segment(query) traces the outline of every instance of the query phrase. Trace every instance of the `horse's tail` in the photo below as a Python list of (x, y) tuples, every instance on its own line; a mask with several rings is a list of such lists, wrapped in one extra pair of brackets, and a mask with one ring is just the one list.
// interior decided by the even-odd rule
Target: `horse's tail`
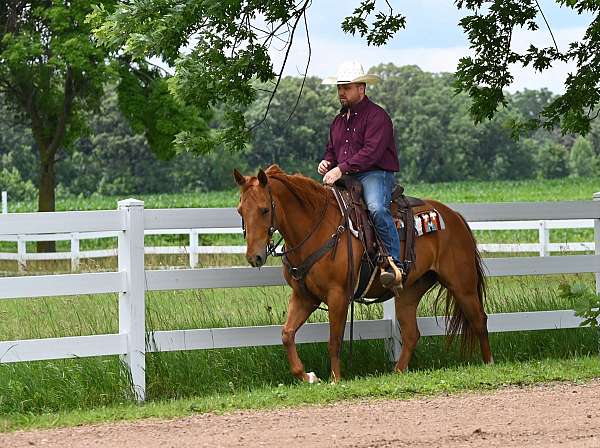
[[(461, 334), (460, 350), (462, 355), (470, 355), (474, 350), (478, 337), (469, 322), (464, 312), (458, 304), (454, 295), (448, 288), (440, 288), (437, 295), (436, 302), (440, 300), (445, 292), (445, 316), (449, 319), (447, 322), (447, 334), (446, 347), (448, 348), (459, 333)], [(477, 246), (475, 238), (472, 231), (464, 217), (460, 213), (454, 212), (460, 217), (469, 233), (469, 237), (472, 242), (472, 254), (474, 258), (475, 269), (477, 278), (477, 293), (479, 304), (483, 310), (483, 303), (487, 295), (486, 284), (486, 280), (482, 258)]]

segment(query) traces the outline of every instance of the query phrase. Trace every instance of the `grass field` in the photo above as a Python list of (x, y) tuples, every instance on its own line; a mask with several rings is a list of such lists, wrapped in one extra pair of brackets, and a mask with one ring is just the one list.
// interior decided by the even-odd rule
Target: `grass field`
[[(444, 202), (452, 203), (467, 202), (557, 201), (574, 200), (591, 200), (594, 193), (600, 191), (600, 177), (594, 178), (569, 178), (545, 180), (506, 181), (484, 182), (465, 182), (418, 184), (405, 184), (405, 194), (413, 196), (435, 199)], [(228, 191), (203, 193), (134, 195), (136, 199), (143, 200), (146, 208), (231, 207), (237, 205), (238, 193), (232, 175), (232, 189)], [(118, 200), (125, 198), (93, 195), (88, 197), (77, 197), (57, 198), (56, 211), (83, 210), (116, 209)], [(9, 196), (9, 212), (31, 212), (37, 210), (37, 202), (11, 202)]]
[[(588, 328), (564, 330), (492, 334), (491, 340), (496, 366), (485, 370), (481, 368), (479, 354), (467, 359), (460, 356), (456, 346), (445, 352), (443, 337), (421, 338), (406, 380), (388, 375), (391, 369), (382, 341), (358, 341), (355, 345), (352, 369), (345, 368), (348, 388), (309, 390), (294, 382), (288, 371), (287, 361), (281, 346), (148, 354), (147, 359), (148, 404), (141, 408), (130, 406), (129, 378), (117, 357), (110, 357), (10, 364), (0, 364), (0, 430), (31, 426), (42, 426), (119, 418), (131, 418), (164, 409), (160, 415), (181, 415), (185, 412), (228, 409), (236, 407), (259, 407), (308, 402), (323, 402), (350, 397), (394, 395), (393, 389), (405, 393), (434, 393), (445, 390), (443, 384), (466, 384), (465, 388), (498, 387), (503, 384), (560, 379), (583, 379), (600, 375), (597, 332)], [(284, 320), (289, 289), (285, 287), (265, 287), (165, 292), (152, 292), (147, 295), (147, 329), (154, 330), (281, 324)], [(118, 332), (117, 295), (105, 295), (9, 300), (0, 300), (0, 340), (11, 340)], [(600, 188), (600, 179), (578, 180), (417, 185), (407, 189), (408, 194), (439, 199), (445, 202), (587, 200)], [(521, 311), (573, 309), (575, 298), (560, 295), (560, 284), (580, 284), (591, 291), (594, 286), (594, 276), (583, 275), (495, 278), (489, 280), (488, 313)], [(233, 206), (237, 201), (237, 191), (199, 195), (142, 196), (148, 208), (169, 207)], [(304, 344), (298, 348), (307, 368), (327, 379), (329, 370), (326, 344)], [(60, 210), (111, 209), (116, 207), (116, 198), (78, 198), (58, 202)], [(496, 232), (487, 239), (486, 232), (479, 232), (479, 241), (502, 242), (537, 242), (537, 232)], [(243, 257), (205, 257), (202, 265), (243, 265)], [(357, 306), (357, 319), (381, 318), (381, 306)], [(147, 258), (149, 266), (186, 264), (186, 257)], [(566, 232), (552, 238), (567, 238), (571, 241), (594, 240), (590, 230)], [(32, 264), (32, 269), (42, 272), (68, 270), (68, 263)], [(87, 262), (85, 270), (115, 269), (115, 261)], [(433, 300), (430, 294), (420, 305), (419, 316), (433, 315)], [(326, 313), (318, 310), (310, 321), (326, 321)], [(241, 242), (238, 236), (228, 240), (207, 240), (213, 243)], [(151, 244), (176, 244), (167, 238), (159, 238)], [(17, 204), (21, 211), (32, 211), (33, 204)], [(14, 268), (3, 264), (5, 275), (14, 275)], [(562, 369), (569, 375), (555, 374)], [(61, 418), (66, 412), (71, 420)]]
[[(553, 201), (591, 200), (594, 193), (600, 191), (600, 177), (595, 178), (570, 178), (550, 180), (507, 181), (487, 182), (466, 182), (406, 185), (406, 194), (419, 197), (435, 199), (445, 203), (476, 202)], [(194, 193), (162, 195), (137, 195), (136, 198), (144, 201), (146, 208), (232, 207), (236, 206), (238, 201), (238, 189), (228, 191), (204, 193)], [(57, 198), (56, 211), (79, 210), (115, 210), (118, 202), (123, 197), (90, 196), (92, 197), (77, 197)], [(475, 231), (478, 241), (482, 243), (534, 243), (538, 241), (538, 232), (533, 230), (519, 231)], [(555, 229), (550, 232), (550, 242), (561, 242), (593, 241), (593, 229), (577, 229), (569, 230)], [(170, 245), (185, 245), (189, 244), (187, 235), (146, 236), (146, 246)], [(237, 245), (243, 244), (242, 235), (200, 235), (200, 245), (216, 244)], [(90, 250), (116, 247), (116, 238), (104, 238), (95, 240), (81, 240), (81, 250)], [(32, 212), (37, 210), (37, 202), (9, 202), (9, 212)], [(17, 252), (16, 243), (4, 242), (0, 241), (0, 251)], [(57, 242), (57, 250), (69, 250), (69, 241)], [(28, 252), (35, 252), (35, 243), (30, 242), (27, 246)]]

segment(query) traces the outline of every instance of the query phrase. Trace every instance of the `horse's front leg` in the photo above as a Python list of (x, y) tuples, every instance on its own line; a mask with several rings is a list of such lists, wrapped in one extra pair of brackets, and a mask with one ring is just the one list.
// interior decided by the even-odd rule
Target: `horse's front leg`
[(319, 381), (317, 377), (313, 372), (305, 373), (303, 364), (298, 355), (295, 340), (295, 336), (298, 329), (302, 326), (318, 305), (311, 301), (306, 299), (293, 291), (289, 301), (287, 319), (282, 330), (282, 342), (286, 349), (291, 373), (297, 378), (303, 381), (311, 383)]
[(331, 378), (334, 383), (338, 382), (341, 378), (341, 363), (340, 356), (348, 309), (347, 299), (343, 291), (336, 291), (328, 296), (328, 309), (330, 328), (330, 335), (328, 345), (331, 367)]

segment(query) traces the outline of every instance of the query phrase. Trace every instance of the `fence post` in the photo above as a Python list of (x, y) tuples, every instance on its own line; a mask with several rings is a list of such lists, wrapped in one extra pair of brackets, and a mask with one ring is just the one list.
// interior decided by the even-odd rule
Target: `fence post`
[(125, 230), (119, 233), (118, 244), (118, 267), (120, 272), (125, 272), (125, 280), (124, 291), (119, 294), (119, 333), (127, 335), (127, 354), (122, 357), (130, 369), (133, 388), (137, 400), (142, 402), (145, 398), (145, 297), (144, 244), (144, 202), (133, 199), (127, 199), (118, 202), (118, 209), (122, 211), (125, 226)]
[(189, 254), (190, 268), (196, 268), (198, 265), (198, 229), (190, 229), (189, 238)]
[(17, 235), (17, 253), (18, 271), (23, 273), (26, 269), (26, 240), (24, 239), (24, 235)]
[[(594, 219), (594, 230), (595, 252), (596, 255), (600, 255), (600, 215)], [(596, 288), (596, 293), (600, 295), (600, 273), (596, 272), (595, 276)], [(596, 192), (593, 196), (593, 201), (600, 201), (600, 192)]]
[(71, 271), (75, 272), (79, 271), (80, 267), (80, 246), (79, 233), (73, 232), (71, 235)]
[(2, 213), (7, 215), (8, 211), (7, 197), (7, 193), (6, 191), (2, 191)]
[(549, 240), (549, 230), (547, 227), (547, 223), (544, 219), (538, 222), (539, 228), (538, 226), (539, 238), (539, 253), (540, 257), (549, 256), (548, 250)]
[(393, 362), (395, 362), (399, 359), (402, 346), (401, 339), (401, 330), (398, 322), (396, 318), (395, 307), (395, 298), (388, 300), (383, 303), (383, 319), (390, 321), (392, 337), (386, 340), (385, 343), (389, 358)]

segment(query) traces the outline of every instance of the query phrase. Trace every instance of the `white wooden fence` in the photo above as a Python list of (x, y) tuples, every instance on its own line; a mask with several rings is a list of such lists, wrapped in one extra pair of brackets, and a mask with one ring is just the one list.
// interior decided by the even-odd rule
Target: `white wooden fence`
[[(78, 272), (81, 258), (96, 258), (115, 257), (118, 253), (118, 248), (80, 251), (80, 241), (87, 239), (113, 238), (118, 237), (118, 232), (106, 231), (104, 232), (83, 232), (32, 234), (0, 235), (0, 241), (13, 241), (17, 243), (17, 252), (0, 252), (0, 260), (16, 260), (20, 273), (25, 271), (29, 260), (71, 260), (71, 271)], [(538, 243), (487, 243), (479, 244), (478, 248), (484, 253), (537, 253), (541, 256), (548, 256), (552, 252), (587, 252), (595, 250), (595, 242), (572, 242), (550, 243), (550, 229), (567, 229), (594, 228), (594, 219), (581, 219), (567, 220), (560, 220), (514, 221), (490, 221), (469, 223), (473, 230), (538, 230)], [(198, 254), (245, 254), (245, 245), (219, 245), (203, 246), (199, 245), (199, 235), (218, 234), (241, 234), (241, 227), (226, 228), (161, 229), (146, 230), (144, 235), (188, 235), (188, 246), (163, 246), (151, 247), (145, 246), (144, 250), (145, 254), (181, 254), (189, 256), (189, 267), (198, 268)], [(70, 251), (43, 253), (27, 253), (26, 245), (27, 241), (70, 241)]]
[[(144, 230), (194, 228), (230, 228), (239, 226), (239, 218), (234, 209), (144, 209), (143, 202), (132, 199), (119, 202), (117, 211), (105, 211), (7, 214), (0, 216), (0, 234), (45, 234), (87, 232), (118, 232), (118, 272), (106, 272), (0, 278), (0, 299), (108, 293), (119, 293), (119, 333), (100, 335), (9, 341), (0, 342), (0, 363), (110, 355), (121, 355), (130, 369), (134, 392), (139, 401), (145, 399), (145, 353), (149, 352), (273, 345), (280, 344), (281, 326), (178, 330), (145, 332), (145, 291), (280, 285), (284, 284), (281, 268), (267, 267), (258, 270), (246, 267), (169, 270), (144, 270)], [(562, 219), (594, 219), (596, 251), (593, 255), (568, 255), (545, 257), (522, 257), (485, 259), (489, 275), (496, 276), (570, 273), (596, 273), (596, 290), (600, 293), (600, 192), (593, 201), (540, 203), (463, 204), (452, 205), (471, 222), (488, 221), (532, 221)], [(577, 327), (581, 321), (571, 309), (559, 311), (495, 314), (489, 315), (488, 326), (491, 332), (567, 328)], [(383, 320), (355, 321), (355, 338), (360, 339), (384, 339), (390, 342), (391, 353), (397, 358), (400, 349), (399, 330), (394, 314), (393, 301), (384, 303)], [(328, 341), (328, 323), (316, 323), (304, 325), (296, 337), (299, 343)], [(445, 320), (427, 317), (417, 320), (422, 336), (445, 334)]]

